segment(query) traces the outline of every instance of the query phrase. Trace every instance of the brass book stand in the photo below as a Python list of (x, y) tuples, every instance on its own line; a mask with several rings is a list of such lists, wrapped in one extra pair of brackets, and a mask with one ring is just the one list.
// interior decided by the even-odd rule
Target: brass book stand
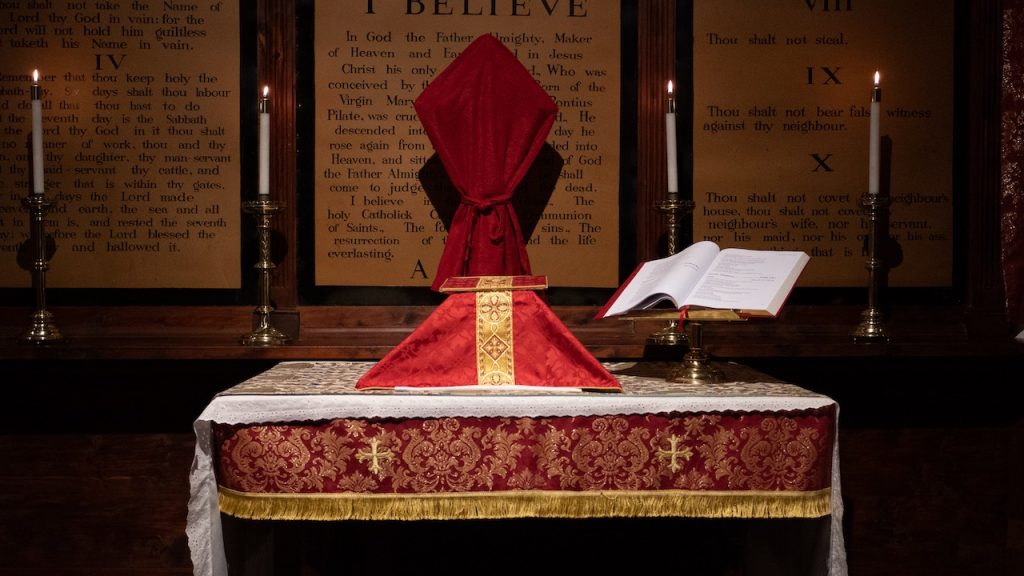
[[(731, 310), (688, 310), (685, 319), (681, 319), (679, 310), (648, 310), (628, 313), (618, 317), (625, 320), (656, 320), (665, 322), (665, 327), (650, 334), (646, 340), (647, 345), (667, 347), (689, 347), (682, 360), (672, 365), (666, 377), (666, 381), (684, 383), (717, 383), (725, 381), (725, 373), (712, 362), (703, 346), (703, 321), (735, 321), (743, 319)], [(695, 205), (693, 201), (679, 199), (671, 194), (669, 199), (655, 204), (655, 209), (666, 215), (667, 239), (667, 257), (676, 254), (679, 249), (679, 231), (683, 216), (691, 214)]]

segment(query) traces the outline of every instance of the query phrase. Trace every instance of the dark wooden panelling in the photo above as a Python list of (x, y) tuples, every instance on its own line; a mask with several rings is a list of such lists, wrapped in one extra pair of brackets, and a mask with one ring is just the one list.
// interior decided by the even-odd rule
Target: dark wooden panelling
[(0, 435), (0, 451), (6, 459), (0, 475), (0, 566), (0, 574), (191, 575), (191, 562), (184, 530), (188, 490), (188, 473), (195, 440), (188, 434), (114, 435)]
[(847, 508), (847, 530), (850, 574), (917, 574), (935, 576), (1007, 574), (1009, 557), (1007, 525), (1008, 492), (1021, 481), (1008, 476), (1008, 428), (977, 427), (861, 429), (843, 430), (840, 435), (842, 487)]
[(636, 173), (637, 191), (635, 200), (637, 224), (635, 230), (623, 230), (622, 234), (637, 233), (637, 260), (642, 261), (662, 257), (657, 248), (658, 240), (665, 226), (664, 217), (653, 210), (655, 202), (665, 200), (667, 192), (666, 143), (663, 120), (668, 110), (667, 81), (673, 80), (677, 86), (690, 80), (676, 77), (676, 24), (678, 3), (674, 0), (651, 0), (638, 3), (637, 116), (636, 120), (637, 140), (637, 162)]
[(274, 109), (271, 117), (273, 137), (270, 150), (271, 174), (271, 196), (273, 200), (284, 203), (285, 207), (273, 221), (274, 232), (291, 249), (281, 251), (281, 258), (275, 261), (276, 268), (271, 278), (271, 297), (276, 308), (284, 314), (292, 315), (298, 303), (296, 238), (297, 234), (297, 122), (298, 106), (295, 81), (296, 73), (295, 0), (263, 0), (259, 5), (257, 26), (259, 31), (258, 62), (259, 76), (272, 90)]
[[(434, 310), (428, 306), (320, 306), (299, 308), (303, 321), (298, 337), (288, 345), (263, 348), (241, 346), (238, 338), (251, 330), (252, 309), (240, 307), (180, 307), (54, 308), (53, 313), (66, 341), (52, 346), (20, 345), (15, 338), (27, 327), (29, 311), (0, 307), (0, 359), (268, 359), (379, 359), (409, 334)], [(856, 345), (849, 334), (858, 323), (863, 306), (788, 306), (777, 319), (755, 319), (744, 322), (704, 322), (705, 344), (710, 353), (724, 359), (739, 357), (849, 357), (1011, 356), (1024, 357), (1024, 346), (1014, 342), (1005, 319), (985, 314), (977, 315), (960, 306), (907, 305), (894, 308), (886, 323), (893, 340), (888, 344)], [(594, 320), (595, 307), (554, 307), (555, 313), (588, 349), (599, 358), (642, 358), (646, 353), (645, 338), (665, 325), (658, 322), (636, 322), (613, 319)]]

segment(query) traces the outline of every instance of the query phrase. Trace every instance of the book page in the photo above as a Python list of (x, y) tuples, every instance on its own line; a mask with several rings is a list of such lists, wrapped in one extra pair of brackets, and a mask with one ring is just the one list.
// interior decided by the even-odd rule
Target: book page
[(719, 250), (715, 243), (704, 241), (692, 245), (681, 252), (669, 257), (644, 263), (623, 288), (614, 302), (609, 308), (605, 316), (620, 314), (635, 308), (643, 309), (649, 308), (665, 300), (671, 301), (675, 307), (685, 300), (703, 273), (713, 261)]
[(764, 312), (776, 315), (804, 266), (809, 259), (805, 253), (796, 251), (759, 251), (735, 249), (728, 249), (722, 251), (697, 284), (685, 304), (715, 308), (736, 309)]

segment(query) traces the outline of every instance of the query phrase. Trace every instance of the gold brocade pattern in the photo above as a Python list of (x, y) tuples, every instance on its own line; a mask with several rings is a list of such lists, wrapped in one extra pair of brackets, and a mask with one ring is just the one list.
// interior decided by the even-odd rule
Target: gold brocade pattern
[[(296, 441), (280, 427), (272, 426), (252, 427), (254, 436), (245, 436), (234, 448), (231, 452), (232, 461), (238, 463), (237, 476), (246, 490), (298, 492), (304, 487), (317, 483), (313, 474), (308, 474), (310, 461), (310, 452), (302, 442)], [(314, 471), (330, 473), (316, 466)]]
[(514, 370), (512, 295), (510, 291), (476, 292), (476, 321), (477, 367), (478, 384), (483, 385), (511, 385), (515, 383)]
[(747, 475), (738, 470), (739, 460), (734, 455), (740, 444), (734, 431), (719, 425), (721, 417), (716, 415), (704, 415), (688, 419), (686, 426), (686, 434), (691, 434), (698, 439), (696, 446), (697, 452), (708, 465), (704, 470), (696, 471), (684, 478), (680, 478), (676, 485), (679, 488), (693, 489), (701, 485), (712, 485), (718, 480), (726, 478), (730, 486), (738, 488), (744, 485), (743, 478)]
[(403, 435), (405, 445), (402, 451), (402, 462), (404, 466), (398, 469), (393, 480), (396, 487), (409, 489), (418, 493), (458, 491), (469, 491), (479, 484), (486, 484), (490, 475), (485, 462), (481, 467), (480, 429), (473, 427), (462, 427), (456, 418), (426, 421), (420, 429), (407, 430)]
[(748, 428), (740, 431), (740, 437), (745, 439), (740, 454), (744, 469), (752, 472), (744, 487), (757, 490), (780, 489), (802, 490), (807, 488), (807, 473), (819, 456), (813, 441), (818, 437), (815, 430), (800, 429), (796, 422), (791, 419), (763, 420), (759, 428)]
[(338, 420), (322, 425), (248, 426), (228, 431), (221, 442), (219, 482), (226, 487), (249, 493), (447, 494), (498, 491), (560, 491), (613, 493), (644, 490), (806, 492), (828, 487), (833, 423), (830, 411), (805, 416), (699, 414), (544, 418), (424, 419), (411, 422)]
[(477, 290), (490, 290), (506, 288), (510, 288), (510, 277), (504, 276), (488, 276), (486, 277), (480, 277), (477, 286)]
[(1020, 0), (1005, 0), (1002, 4), (1002, 56), (1001, 189), (1000, 207), (1002, 279), (1004, 283), (1008, 318), (1019, 327), (1024, 325), (1024, 3)]
[(574, 429), (572, 435), (575, 445), (571, 458), (575, 468), (562, 477), (573, 480), (578, 488), (587, 490), (602, 489), (645, 489), (655, 487), (657, 475), (650, 465), (650, 452), (644, 444), (651, 434), (644, 428), (632, 428), (624, 418), (598, 418), (589, 429)]

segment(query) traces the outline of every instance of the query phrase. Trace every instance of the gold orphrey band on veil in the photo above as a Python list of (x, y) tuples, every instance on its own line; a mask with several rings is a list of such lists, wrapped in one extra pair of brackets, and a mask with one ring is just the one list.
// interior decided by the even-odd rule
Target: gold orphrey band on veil
[(485, 291), (476, 293), (476, 348), (478, 385), (511, 385), (515, 383), (514, 373), (512, 291)]

